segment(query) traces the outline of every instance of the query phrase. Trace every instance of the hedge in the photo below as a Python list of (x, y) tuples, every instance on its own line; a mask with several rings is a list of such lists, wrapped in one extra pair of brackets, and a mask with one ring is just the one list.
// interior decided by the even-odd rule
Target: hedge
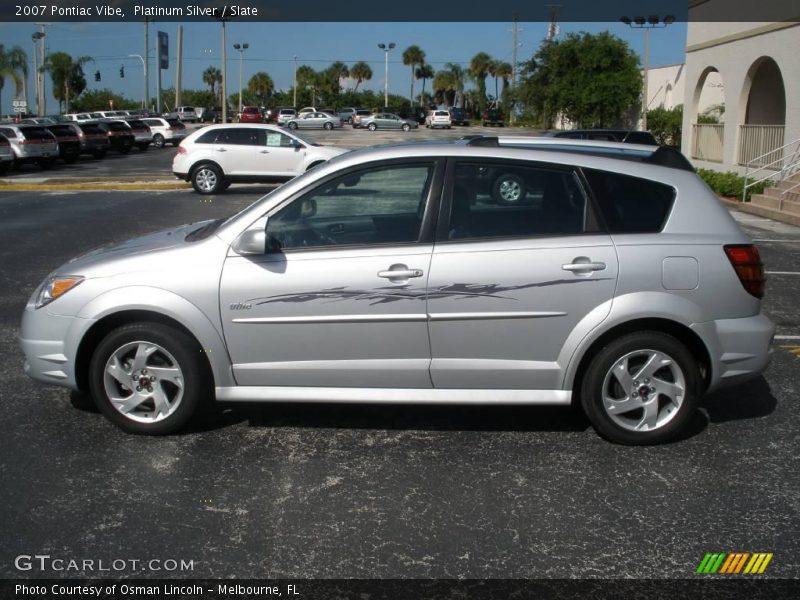
[[(741, 201), (744, 183), (744, 177), (740, 176), (733, 172), (722, 172), (706, 169), (697, 169), (697, 173), (709, 186), (717, 195), (725, 197), (733, 197)], [(763, 181), (751, 187), (747, 191), (747, 196), (748, 200), (753, 194), (761, 194), (765, 188), (775, 184), (770, 181)]]

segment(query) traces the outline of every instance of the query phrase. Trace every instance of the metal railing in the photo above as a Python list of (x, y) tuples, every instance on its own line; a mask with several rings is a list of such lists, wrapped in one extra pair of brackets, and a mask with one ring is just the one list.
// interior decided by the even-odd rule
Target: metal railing
[[(769, 180), (779, 184), (791, 177), (800, 173), (800, 138), (778, 148), (772, 149), (759, 156), (755, 157), (747, 163), (744, 178), (742, 201), (747, 201), (747, 190)], [(778, 210), (783, 210), (784, 195), (800, 187), (800, 180), (789, 187), (782, 190), (779, 196), (779, 203)], [(768, 157), (775, 156), (777, 152), (777, 157), (767, 162)]]
[(722, 162), (724, 142), (724, 124), (704, 124), (694, 123), (693, 129), (692, 158), (715, 162)]
[(739, 126), (740, 133), (739, 152), (739, 165), (765, 166), (780, 158), (780, 151), (784, 143), (784, 125), (751, 125), (745, 124)]

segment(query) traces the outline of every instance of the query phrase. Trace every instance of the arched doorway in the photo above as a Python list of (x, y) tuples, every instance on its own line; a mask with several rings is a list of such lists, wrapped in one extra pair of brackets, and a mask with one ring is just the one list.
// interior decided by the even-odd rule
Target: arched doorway
[(765, 56), (754, 61), (746, 75), (740, 99), (740, 112), (743, 116), (743, 120), (740, 124), (739, 143), (739, 164), (758, 166), (766, 166), (780, 159), (780, 152), (776, 151), (783, 146), (786, 110), (786, 97), (783, 79), (779, 66), (771, 57)]
[(692, 158), (715, 162), (722, 162), (724, 139), (724, 108), (725, 104), (724, 85), (721, 75), (715, 66), (708, 66), (702, 72), (697, 82), (692, 99), (692, 113), (694, 117), (691, 153)]

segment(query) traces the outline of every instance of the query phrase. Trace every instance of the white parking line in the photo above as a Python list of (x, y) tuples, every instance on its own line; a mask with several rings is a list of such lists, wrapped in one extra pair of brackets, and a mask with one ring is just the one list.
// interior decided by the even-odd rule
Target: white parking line
[(790, 275), (795, 276), (800, 275), (800, 272), (777, 271), (766, 271), (765, 273), (769, 275)]

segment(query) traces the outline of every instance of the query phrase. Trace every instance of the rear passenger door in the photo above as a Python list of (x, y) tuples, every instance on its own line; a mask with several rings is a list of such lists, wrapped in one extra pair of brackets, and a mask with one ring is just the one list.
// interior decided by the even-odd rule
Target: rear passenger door
[(213, 154), (216, 161), (222, 168), (226, 175), (240, 176), (258, 173), (257, 147), (258, 143), (258, 129), (254, 128), (238, 127), (240, 128), (221, 129), (217, 135), (213, 145)]
[[(581, 321), (596, 325), (608, 315), (618, 275), (617, 255), (609, 235), (601, 231), (577, 173), (569, 168), (525, 162), (462, 160), (449, 162), (428, 284), (429, 329), (432, 355), (431, 376), (434, 388), (559, 389), (568, 356), (560, 356), (567, 338)], [(508, 182), (513, 182), (521, 189), (515, 201), (502, 200), (495, 192)]]

